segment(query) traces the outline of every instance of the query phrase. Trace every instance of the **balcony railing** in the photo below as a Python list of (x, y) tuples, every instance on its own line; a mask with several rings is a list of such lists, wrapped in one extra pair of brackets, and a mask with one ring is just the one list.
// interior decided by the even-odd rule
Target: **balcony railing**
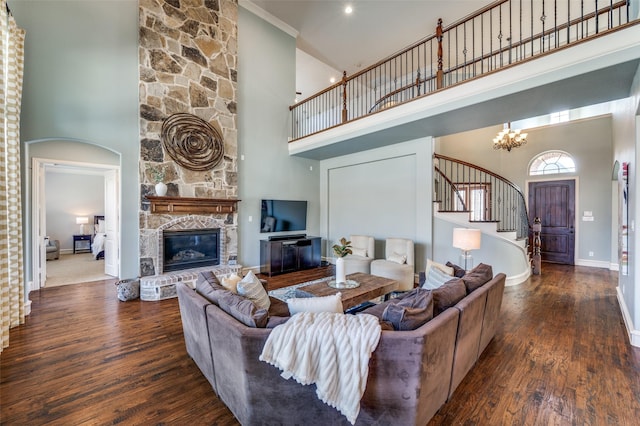
[(466, 162), (434, 153), (434, 200), (440, 203), (439, 212), (468, 212), (470, 222), (496, 222), (498, 232), (515, 232), (517, 239), (527, 238), (530, 226), (524, 196), (519, 188), (508, 180), (490, 171)]
[[(610, 0), (500, 0), (445, 28), (439, 20), (434, 34), (395, 54), (351, 76), (344, 74), (341, 81), (314, 95), (290, 107), (292, 118), (291, 140), (296, 140), (343, 124), (484, 75), (617, 29), (640, 22), (636, 17), (630, 18), (631, 0), (616, 1)], [(638, 0), (632, 0), (637, 10)]]

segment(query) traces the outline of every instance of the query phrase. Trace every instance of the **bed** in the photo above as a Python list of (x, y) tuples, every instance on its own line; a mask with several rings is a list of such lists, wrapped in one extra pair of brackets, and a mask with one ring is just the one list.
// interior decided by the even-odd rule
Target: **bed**
[(104, 215), (95, 215), (94, 218), (94, 233), (92, 245), (92, 253), (96, 260), (104, 259), (104, 246), (106, 237)]

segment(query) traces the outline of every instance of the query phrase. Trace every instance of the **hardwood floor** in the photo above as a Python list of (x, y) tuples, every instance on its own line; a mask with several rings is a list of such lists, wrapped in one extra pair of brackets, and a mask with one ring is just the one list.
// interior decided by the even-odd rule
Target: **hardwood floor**
[[(113, 281), (104, 281), (102, 285), (82, 284), (50, 288), (31, 293), (32, 311), (25, 325), (11, 330), (10, 345), (0, 356), (0, 425), (156, 424), (177, 425), (238, 425), (231, 413), (216, 397), (211, 387), (185, 352), (177, 299), (154, 302), (118, 302)], [(502, 310), (502, 322), (495, 338), (453, 395), (429, 424), (503, 425), (574, 424), (637, 424), (640, 417), (640, 350), (629, 346), (616, 297), (617, 273), (601, 269), (543, 264), (543, 273), (518, 286), (506, 288)], [(331, 272), (326, 268), (269, 278), (269, 287), (274, 288), (318, 278)]]

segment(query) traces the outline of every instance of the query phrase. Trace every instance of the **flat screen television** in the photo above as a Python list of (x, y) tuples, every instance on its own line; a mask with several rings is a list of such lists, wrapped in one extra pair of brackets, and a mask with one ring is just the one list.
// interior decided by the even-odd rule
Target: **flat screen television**
[(263, 233), (289, 231), (302, 231), (306, 230), (307, 207), (307, 201), (263, 199), (261, 202), (261, 211), (260, 232)]

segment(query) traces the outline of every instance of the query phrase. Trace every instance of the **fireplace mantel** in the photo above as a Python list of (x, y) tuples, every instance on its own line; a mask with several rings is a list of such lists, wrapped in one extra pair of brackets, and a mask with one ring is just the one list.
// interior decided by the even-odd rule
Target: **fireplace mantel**
[(190, 213), (235, 213), (237, 210), (237, 203), (241, 200), (235, 199), (218, 199), (206, 198), (184, 197), (152, 196), (145, 196), (151, 202), (151, 213), (189, 214)]

